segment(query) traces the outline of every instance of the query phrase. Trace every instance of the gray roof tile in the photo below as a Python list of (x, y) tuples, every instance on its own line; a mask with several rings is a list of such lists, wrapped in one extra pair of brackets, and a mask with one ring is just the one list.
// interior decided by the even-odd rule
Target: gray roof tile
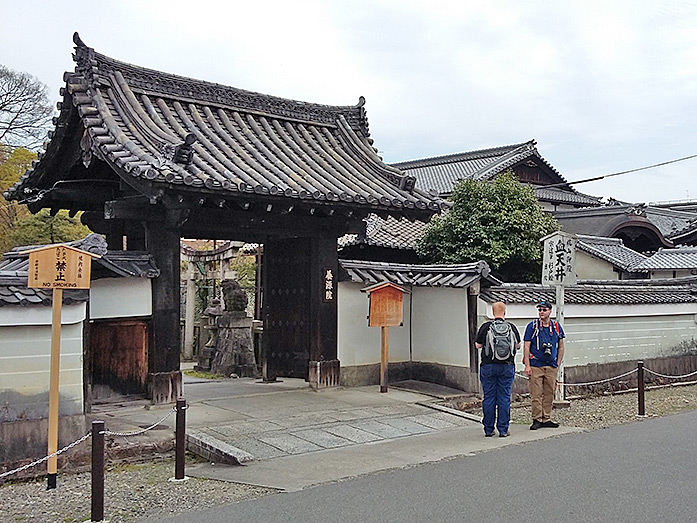
[(350, 234), (339, 238), (339, 248), (359, 244), (396, 249), (409, 250), (414, 249), (417, 241), (421, 235), (426, 223), (418, 220), (410, 221), (404, 218), (398, 220), (390, 216), (385, 219), (371, 213), (364, 221), (366, 222), (366, 229), (365, 234)]
[[(697, 302), (697, 287), (696, 283), (665, 284), (661, 285), (644, 280), (625, 280), (619, 281), (594, 282), (565, 287), (565, 304), (647, 304), (692, 303)], [(555, 299), (555, 289), (537, 284), (522, 284), (506, 283), (499, 286), (494, 286), (482, 289), (480, 296), (488, 302), (502, 301), (506, 303), (528, 304), (533, 305), (543, 298), (554, 304)]]
[[(86, 130), (81, 145), (95, 156), (106, 161), (123, 178), (133, 178), (182, 190), (203, 189), (218, 196), (234, 198), (244, 194), (297, 203), (302, 200), (424, 217), (448, 207), (447, 203), (414, 188), (414, 177), (382, 162), (372, 144), (363, 99), (355, 106), (328, 106), (285, 99), (160, 72), (121, 62), (96, 52), (84, 44), (76, 33), (75, 73), (66, 73), (65, 94), (55, 132), (43, 158), (7, 192), (8, 198), (49, 205), (53, 183), (48, 179), (69, 122), (79, 118)], [(193, 140), (188, 149), (183, 145), (190, 136)]]
[(652, 255), (638, 264), (634, 265), (633, 270), (638, 271), (663, 270), (697, 270), (697, 247), (680, 247), (672, 249), (660, 249)]
[(636, 265), (648, 258), (644, 255), (626, 247), (621, 239), (583, 235), (577, 235), (577, 248), (582, 251), (611, 263), (622, 270), (629, 271)]
[[(432, 190), (441, 195), (449, 195), (458, 181), (466, 179), (483, 180), (490, 180), (510, 167), (527, 159), (543, 162), (562, 183), (566, 181), (557, 170), (542, 157), (538, 151), (534, 139), (523, 143), (455, 154), (401, 162), (392, 165), (407, 173), (416, 177), (416, 186), (426, 190)], [(562, 190), (561, 188), (536, 188), (536, 193), (539, 199), (554, 202), (581, 205), (599, 205), (600, 198), (579, 193), (572, 188)]]
[(406, 285), (436, 287), (466, 288), (474, 282), (481, 279), (485, 280), (488, 284), (500, 285), (501, 281), (490, 275), (489, 265), (482, 261), (467, 264), (433, 265), (403, 264), (354, 260), (339, 260), (339, 263), (347, 277), (343, 278), (355, 282), (371, 284), (387, 281), (400, 285)]

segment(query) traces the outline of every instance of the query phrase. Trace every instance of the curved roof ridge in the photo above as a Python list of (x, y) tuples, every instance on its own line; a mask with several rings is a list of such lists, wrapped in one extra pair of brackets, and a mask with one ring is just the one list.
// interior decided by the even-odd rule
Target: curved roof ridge
[(196, 99), (224, 107), (253, 111), (307, 121), (334, 125), (339, 115), (343, 115), (354, 129), (363, 131), (367, 136), (368, 128), (364, 109), (365, 99), (362, 95), (356, 105), (339, 105), (321, 104), (285, 98), (175, 74), (144, 67), (118, 60), (96, 51), (85, 44), (76, 32), (73, 37), (75, 48), (74, 59), (77, 65), (76, 72), (84, 74), (91, 82), (103, 82), (102, 76), (118, 71), (127, 79), (129, 86), (146, 94), (156, 94), (194, 100), (189, 94), (192, 86), (196, 86)]
[(478, 158), (497, 157), (510, 151), (516, 150), (531, 143), (533, 147), (537, 144), (534, 139), (522, 143), (504, 146), (500, 146), (492, 148), (481, 149), (473, 151), (456, 153), (445, 155), (429, 157), (425, 158), (393, 163), (391, 165), (400, 169), (430, 166), (443, 164)]

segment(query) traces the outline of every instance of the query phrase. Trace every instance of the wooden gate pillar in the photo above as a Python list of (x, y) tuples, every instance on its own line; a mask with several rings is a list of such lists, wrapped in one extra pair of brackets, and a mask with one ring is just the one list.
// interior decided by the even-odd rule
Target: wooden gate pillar
[(180, 236), (178, 230), (160, 222), (147, 222), (146, 227), (146, 238), (147, 250), (153, 257), (160, 274), (152, 280), (152, 325), (151, 342), (148, 358), (148, 391), (153, 404), (174, 403), (181, 394), (182, 386), (182, 378), (180, 370), (180, 349), (181, 345), (180, 322)]
[(309, 379), (310, 386), (314, 388), (325, 388), (339, 385), (340, 371), (340, 364), (337, 358), (337, 350), (338, 338), (337, 333), (338, 315), (337, 311), (338, 267), (338, 262), (336, 238), (312, 238), (311, 242), (310, 293), (310, 315), (311, 321), (310, 344)]

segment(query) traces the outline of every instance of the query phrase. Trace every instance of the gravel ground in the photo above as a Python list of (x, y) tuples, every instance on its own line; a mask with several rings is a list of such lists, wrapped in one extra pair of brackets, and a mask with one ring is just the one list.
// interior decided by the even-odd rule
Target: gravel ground
[[(276, 492), (275, 490), (234, 483), (194, 478), (184, 482), (171, 482), (174, 472), (174, 459), (172, 454), (167, 460), (141, 464), (114, 464), (105, 475), (105, 517), (111, 522), (127, 522), (209, 507), (219, 504), (256, 498)], [(62, 472), (58, 478), (58, 488), (47, 492), (45, 479), (29, 482), (0, 485), (0, 522), (71, 522), (90, 520), (90, 497), (91, 479), (89, 473), (67, 474)], [(613, 425), (637, 421), (637, 393), (627, 393), (610, 396), (599, 396), (586, 399), (572, 400), (569, 408), (554, 409), (553, 418), (564, 425), (592, 429), (599, 429)], [(697, 385), (647, 390), (645, 405), (647, 416), (664, 416), (687, 410), (697, 410)], [(519, 402), (512, 406), (512, 423), (527, 424), (531, 423), (529, 402)], [(482, 412), (471, 405), (460, 404), (460, 408), (474, 412)]]
[[(169, 460), (140, 464), (117, 464), (108, 468), (105, 477), (105, 499), (104, 516), (110, 522), (129, 522), (210, 507), (220, 504), (256, 498), (276, 492), (272, 489), (219, 481), (194, 478), (181, 482), (169, 481), (174, 475), (174, 458), (173, 453)], [(0, 485), (0, 522), (74, 522), (91, 521), (91, 477), (89, 473), (67, 474), (58, 474), (58, 484), (56, 489), (47, 491), (45, 479), (24, 483)]]

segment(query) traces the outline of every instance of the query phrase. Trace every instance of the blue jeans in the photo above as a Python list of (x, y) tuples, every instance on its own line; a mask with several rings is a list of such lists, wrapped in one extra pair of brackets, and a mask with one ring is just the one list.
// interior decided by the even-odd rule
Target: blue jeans
[(512, 386), (515, 373), (515, 366), (511, 364), (502, 364), (494, 363), (481, 365), (480, 370), (480, 379), (482, 386), (483, 398), (482, 402), (483, 416), (483, 422), (485, 433), (489, 434), (493, 433), (495, 424), (500, 435), (508, 432), (510, 420), (510, 407)]

